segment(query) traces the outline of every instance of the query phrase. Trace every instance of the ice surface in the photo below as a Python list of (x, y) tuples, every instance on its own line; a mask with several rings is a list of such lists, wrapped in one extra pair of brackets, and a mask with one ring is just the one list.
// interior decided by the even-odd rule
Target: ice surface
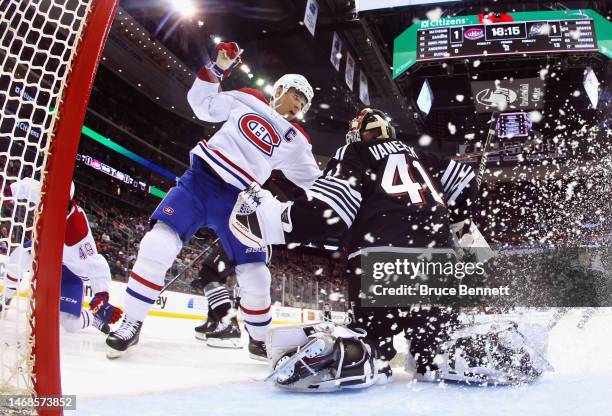
[[(62, 333), (62, 370), (64, 394), (77, 394), (77, 415), (250, 415), (304, 415), (313, 414), (336, 415), (465, 415), (553, 415), (600, 416), (612, 414), (612, 310), (606, 309), (594, 316), (583, 331), (575, 327), (580, 317), (576, 312), (565, 316), (551, 332), (549, 344), (549, 360), (556, 370), (534, 384), (517, 387), (468, 387), (459, 385), (412, 382), (400, 368), (395, 370), (393, 383), (358, 391), (344, 391), (331, 394), (299, 394), (278, 390), (262, 381), (267, 372), (267, 365), (249, 359), (246, 350), (211, 349), (193, 338), (194, 321), (148, 316), (144, 326), (140, 344), (118, 360), (110, 361), (105, 358), (104, 336), (92, 329), (80, 334)], [(525, 315), (522, 320), (546, 322), (551, 313)]]

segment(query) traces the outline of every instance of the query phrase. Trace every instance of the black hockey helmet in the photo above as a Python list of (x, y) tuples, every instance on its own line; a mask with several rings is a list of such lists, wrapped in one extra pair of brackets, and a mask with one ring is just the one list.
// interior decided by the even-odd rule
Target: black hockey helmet
[(349, 123), (349, 130), (346, 135), (346, 139), (347, 143), (357, 142), (362, 140), (362, 133), (365, 131), (377, 130), (376, 138), (383, 139), (396, 138), (395, 129), (391, 124), (390, 119), (383, 111), (377, 109), (367, 108), (363, 108), (356, 118), (352, 119)]

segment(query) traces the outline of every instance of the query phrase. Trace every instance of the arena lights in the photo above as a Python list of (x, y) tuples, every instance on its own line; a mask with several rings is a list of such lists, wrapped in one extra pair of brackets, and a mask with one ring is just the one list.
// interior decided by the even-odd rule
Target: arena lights
[(264, 79), (260, 78), (258, 78), (255, 83), (258, 87), (259, 87), (263, 86), (265, 82)]
[(251, 72), (250, 68), (245, 64), (242, 64), (240, 67), (240, 68), (243, 72), (247, 73), (247, 74)]
[(191, 0), (172, 0), (172, 4), (174, 9), (178, 12), (184, 17), (188, 17), (194, 15), (196, 11), (196, 8), (194, 4)]
[(265, 86), (264, 91), (267, 94), (272, 95), (272, 94), (274, 91), (273, 86), (269, 84)]
[(219, 44), (220, 43), (222, 39), (218, 36), (214, 36), (213, 38), (213, 42), (216, 44)]

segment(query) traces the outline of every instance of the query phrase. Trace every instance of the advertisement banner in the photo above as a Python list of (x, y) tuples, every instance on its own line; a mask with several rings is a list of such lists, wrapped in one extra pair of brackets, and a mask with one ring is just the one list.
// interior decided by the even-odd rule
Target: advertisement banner
[(539, 78), (528, 78), (524, 79), (485, 81), (475, 81), (471, 83), (471, 88), (475, 106), (478, 113), (485, 113), (497, 111), (524, 110), (540, 109), (544, 107), (545, 81)]

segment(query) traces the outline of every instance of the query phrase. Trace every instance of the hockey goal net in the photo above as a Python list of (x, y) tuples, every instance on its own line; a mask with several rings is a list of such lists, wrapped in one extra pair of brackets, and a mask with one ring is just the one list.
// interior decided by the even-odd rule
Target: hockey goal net
[[(0, 395), (18, 395), (56, 396), (61, 394), (59, 351), (59, 301), (61, 264), (69, 190), (81, 128), (95, 72), (116, 6), (116, 0), (3, 0), (0, 4), (0, 304)], [(40, 197), (32, 200), (11, 192), (11, 184), (34, 179), (42, 183)], [(39, 414), (61, 414), (60, 409), (38, 409)], [(0, 407), (0, 415), (9, 412), (4, 402)], [(25, 261), (25, 253), (31, 253), (33, 261)]]

